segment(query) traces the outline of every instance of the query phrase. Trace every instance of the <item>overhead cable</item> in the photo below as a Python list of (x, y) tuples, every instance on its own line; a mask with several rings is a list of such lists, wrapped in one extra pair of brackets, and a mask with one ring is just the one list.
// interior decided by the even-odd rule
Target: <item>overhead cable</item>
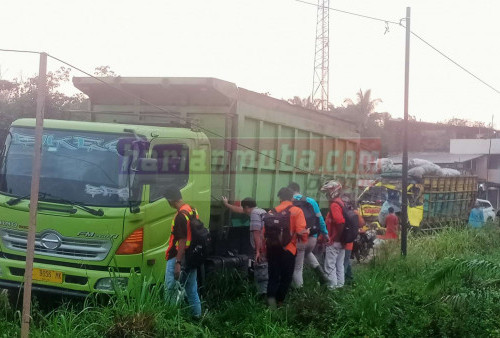
[(500, 90), (497, 89), (480, 78), (460, 64), (444, 53), (432, 45), (424, 39), (412, 31), (410, 31), (413, 36), (414, 36), (428, 46), (451, 62), (464, 71), (485, 85), (497, 93), (500, 94)]
[[(330, 7), (325, 7), (332, 11), (340, 12), (341, 13), (355, 16), (367, 19), (383, 22), (388, 24), (391, 23), (389, 24), (401, 25), (399, 24), (401, 23), (390, 20), (374, 17), (361, 14)], [(301, 0), (294, 0), (294, 1), (313, 6), (318, 7), (324, 7), (317, 4)]]
[(0, 51), (7, 52), (24, 53), (41, 54), (41, 52), (28, 50), (24, 50), (10, 49), (0, 49)]
[[(436, 52), (476, 79), (494, 91), (498, 94), (500, 94), (500, 90), (496, 89), (496, 88), (480, 78), (476, 75), (457, 62), (440, 50), (425, 40), (417, 34), (411, 30), (411, 34), (421, 41)], [(329, 7), (327, 7), (329, 10), (338, 12), (367, 19), (383, 22), (385, 23), (385, 30), (384, 35), (389, 32), (389, 24), (394, 24), (406, 28), (403, 24), (404, 18), (397, 22), (380, 18), (365, 15)], [(302, 0), (294, 0), (294, 1), (313, 6), (318, 7), (324, 7), (320, 5)]]

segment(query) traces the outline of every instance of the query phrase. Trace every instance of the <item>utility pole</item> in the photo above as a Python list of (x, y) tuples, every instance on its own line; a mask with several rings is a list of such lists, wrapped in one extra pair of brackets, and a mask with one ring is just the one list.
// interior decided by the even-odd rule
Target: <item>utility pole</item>
[(36, 229), (36, 221), (38, 201), (41, 164), (41, 155), (43, 128), (43, 124), (46, 89), (47, 53), (40, 53), (40, 57), (39, 72), (37, 90), (36, 121), (34, 151), (32, 166), (32, 174), (29, 213), (30, 222), (29, 224), (24, 281), (23, 310), (22, 314), (21, 333), (22, 338), (29, 338), (30, 313), (31, 301), (32, 279), (34, 252)]
[(314, 68), (313, 77), (313, 87), (311, 99), (317, 110), (328, 111), (329, 93), (329, 0), (318, 0), (317, 11), (316, 37), (315, 46)]
[(494, 115), (492, 115), (491, 129), (491, 133), (489, 136), (489, 148), (487, 160), (486, 175), (486, 192), (485, 197), (486, 201), (488, 198), (488, 194), (489, 176), (490, 159), (491, 155), (491, 144), (492, 140), (491, 140), (495, 132), (494, 131), (493, 125), (494, 121)]
[(408, 219), (408, 198), (407, 194), (408, 180), (408, 106), (409, 84), (409, 70), (410, 48), (410, 17), (411, 11), (410, 7), (406, 7), (406, 17), (405, 21), (406, 27), (405, 63), (405, 76), (404, 99), (404, 111), (403, 134), (403, 146), (402, 169), (402, 206), (401, 246), (401, 254), (406, 257), (407, 254), (407, 233), (409, 224)]

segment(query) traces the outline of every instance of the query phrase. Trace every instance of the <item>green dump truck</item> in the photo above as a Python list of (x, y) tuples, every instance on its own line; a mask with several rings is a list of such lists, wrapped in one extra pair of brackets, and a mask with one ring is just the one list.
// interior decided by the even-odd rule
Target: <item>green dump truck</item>
[[(45, 120), (42, 150), (42, 163), (36, 234), (33, 285), (34, 290), (73, 295), (84, 295), (94, 292), (112, 292), (117, 284), (131, 289), (130, 274), (151, 275), (156, 280), (164, 280), (165, 254), (174, 212), (162, 197), (163, 187), (174, 184), (181, 189), (185, 201), (197, 208), (204, 223), (210, 227), (213, 242), (212, 257), (206, 264), (215, 267), (247, 264), (245, 256), (249, 253), (249, 237), (245, 219), (228, 213), (218, 199), (223, 195), (235, 201), (252, 195), (261, 207), (270, 208), (278, 204), (276, 192), (293, 180), (302, 185), (304, 193), (315, 197), (323, 179), (338, 178), (347, 188), (356, 186), (360, 148), (359, 137), (352, 124), (326, 113), (309, 110), (238, 87), (232, 83), (211, 78), (73, 78), (73, 84), (90, 98), (89, 110), (67, 112), (64, 120)], [(23, 119), (13, 122), (7, 136), (0, 163), (0, 288), (22, 288), (25, 265), (35, 120)], [(154, 168), (140, 168), (145, 163), (156, 163)], [(156, 159), (148, 162), (141, 159)]]

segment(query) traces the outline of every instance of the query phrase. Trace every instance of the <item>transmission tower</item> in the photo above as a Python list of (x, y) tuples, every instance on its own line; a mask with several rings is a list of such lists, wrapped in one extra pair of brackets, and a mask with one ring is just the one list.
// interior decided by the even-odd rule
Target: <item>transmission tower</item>
[(329, 0), (318, 0), (315, 49), (313, 84), (313, 89), (311, 99), (317, 110), (328, 110), (329, 86)]

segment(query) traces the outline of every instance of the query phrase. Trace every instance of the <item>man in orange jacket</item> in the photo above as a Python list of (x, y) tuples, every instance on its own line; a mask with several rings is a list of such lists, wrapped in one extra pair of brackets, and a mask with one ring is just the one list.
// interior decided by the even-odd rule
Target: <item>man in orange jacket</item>
[(269, 306), (274, 307), (283, 303), (291, 283), (295, 265), (295, 258), (297, 250), (297, 241), (299, 236), (303, 242), (307, 242), (307, 233), (305, 217), (301, 209), (293, 205), (293, 192), (287, 188), (281, 188), (277, 195), (281, 203), (270, 212), (277, 214), (289, 215), (289, 221), (288, 226), (291, 238), (289, 242), (284, 246), (275, 244), (274, 238), (271, 238), (271, 231), (266, 226), (264, 234), (266, 241), (268, 265), (268, 272), (269, 278), (267, 292), (268, 302)]

